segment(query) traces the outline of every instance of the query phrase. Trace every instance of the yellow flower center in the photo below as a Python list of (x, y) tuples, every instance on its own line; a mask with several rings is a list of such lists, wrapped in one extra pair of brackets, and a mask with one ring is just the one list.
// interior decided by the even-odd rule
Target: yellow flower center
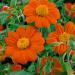
[(59, 41), (63, 42), (64, 43), (65, 43), (69, 40), (70, 36), (68, 33), (65, 32), (59, 36)]
[(75, 11), (75, 5), (72, 5), (71, 8), (71, 10)]
[(36, 13), (40, 16), (44, 16), (48, 15), (48, 7), (45, 5), (39, 5), (36, 9)]
[(19, 39), (17, 43), (17, 47), (21, 49), (24, 49), (28, 47), (29, 45), (29, 39), (24, 37), (24, 38)]

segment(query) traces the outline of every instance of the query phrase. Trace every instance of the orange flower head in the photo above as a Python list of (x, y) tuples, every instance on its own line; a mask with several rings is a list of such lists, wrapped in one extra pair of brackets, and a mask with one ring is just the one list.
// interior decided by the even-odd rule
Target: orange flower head
[(64, 32), (62, 32), (64, 33), (59, 36), (59, 40), (60, 42), (64, 42), (65, 43), (69, 40), (70, 36), (68, 33)]
[(30, 0), (30, 3), (29, 1), (28, 5), (25, 6), (23, 12), (23, 13), (26, 17), (27, 24), (28, 23), (34, 22), (36, 26), (36, 27), (40, 28), (44, 27), (48, 28), (52, 22), (52, 24), (56, 24), (58, 19), (60, 19), (60, 15), (59, 11), (56, 6), (55, 4), (51, 3), (47, 0)]
[[(38, 31), (37, 30), (37, 29), (32, 26), (30, 26), (26, 28), (25, 28), (21, 26), (15, 31), (17, 32), (13, 32), (9, 31), (8, 33), (8, 37), (5, 39), (7, 46), (5, 53), (6, 58), (7, 57), (11, 56), (14, 62), (22, 64), (26, 64), (28, 62), (34, 62), (37, 58), (37, 54), (43, 50), (44, 50), (44, 38), (42, 37), (42, 33)], [(39, 40), (38, 38), (39, 35)]]
[(69, 3), (64, 4), (66, 5), (66, 11), (70, 16), (72, 19), (75, 15), (75, 4)]
[(48, 7), (44, 5), (39, 5), (36, 9), (36, 14), (40, 16), (44, 16), (48, 15)]
[(56, 42), (60, 42), (60, 45), (55, 47), (54, 46), (54, 51), (58, 53), (58, 54), (62, 54), (66, 52), (68, 48), (69, 47), (67, 43), (68, 43), (70, 38), (72, 35), (75, 36), (75, 24), (71, 22), (68, 22), (64, 28), (61, 24), (60, 26), (60, 24), (56, 25), (56, 31), (48, 34), (48, 39), (47, 37), (46, 43), (48, 44)]
[(21, 49), (27, 48), (29, 45), (29, 39), (27, 38), (22, 38), (20, 39), (19, 39), (17, 43), (17, 47)]
[[(57, 59), (50, 56), (48, 57), (42, 58), (41, 63), (43, 67), (42, 66), (42, 69), (40, 65), (37, 69), (37, 73), (41, 72), (39, 71), (42, 70), (42, 75), (46, 75), (44, 74), (48, 75), (54, 75), (55, 73), (54, 74), (55, 71), (62, 72), (63, 70), (61, 64)], [(44, 70), (44, 65), (45, 67), (46, 63), (49, 59), (50, 61), (54, 62), (54, 64), (52, 70), (53, 71), (51, 71), (47, 74), (46, 74)], [(57, 73), (57, 75), (58, 75), (58, 74)]]
[(75, 4), (71, 6), (71, 10), (75, 11)]

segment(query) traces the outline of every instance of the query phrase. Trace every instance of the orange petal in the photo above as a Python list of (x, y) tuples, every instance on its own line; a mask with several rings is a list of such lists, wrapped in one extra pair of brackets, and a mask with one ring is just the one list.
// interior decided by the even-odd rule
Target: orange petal
[(35, 9), (29, 5), (26, 5), (23, 10), (23, 14), (27, 16), (31, 16), (35, 15)]
[(43, 18), (41, 19), (43, 27), (49, 28), (50, 27), (50, 23), (49, 22), (46, 18)]
[(28, 54), (28, 53), (24, 51), (16, 51), (12, 56), (13, 62), (22, 64), (26, 64), (28, 61), (28, 56), (27, 58)]
[(49, 44), (56, 42), (57, 42), (57, 40), (54, 36), (53, 38), (47, 38), (46, 43)]
[(37, 60), (37, 55), (34, 50), (30, 49), (32, 50), (27, 50), (28, 56), (28, 61), (33, 62)]
[[(34, 45), (32, 44), (43, 45), (45, 42), (43, 36), (42, 38), (42, 33), (41, 32), (37, 32), (31, 39), (31, 44)], [(39, 40), (38, 38), (39, 35)]]
[(46, 17), (50, 23), (55, 24), (57, 23), (57, 19), (51, 14), (47, 16)]
[(8, 37), (11, 37), (17, 39), (15, 40), (19, 39), (19, 37), (17, 33), (15, 32), (9, 31), (8, 33)]
[(5, 51), (5, 55), (6, 57), (11, 56), (12, 56), (15, 51), (16, 50), (12, 47), (7, 46)]
[(60, 13), (58, 9), (57, 8), (53, 8), (55, 9), (49, 10), (49, 14), (52, 14), (56, 19), (60, 19)]
[(68, 33), (73, 34), (75, 35), (75, 26), (73, 22), (69, 21), (66, 25), (65, 27), (65, 31)]
[(11, 37), (7, 37), (6, 39), (5, 37), (6, 44), (9, 46), (16, 46), (17, 39), (16, 41), (16, 39)]
[(44, 46), (40, 45), (42, 46), (36, 45), (32, 45), (31, 48), (34, 49), (35, 52), (38, 53), (44, 50)]
[(36, 27), (38, 28), (42, 28), (43, 26), (42, 22), (40, 17), (36, 17), (35, 22)]
[(33, 16), (28, 16), (30, 17), (26, 17), (26, 21), (27, 23), (31, 23), (35, 21), (35, 17)]
[(31, 26), (30, 26), (26, 28), (26, 32), (24, 33), (26, 37), (31, 39), (32, 35), (33, 37), (35, 33), (36, 34), (37, 29), (35, 27)]
[(56, 27), (56, 31), (58, 35), (61, 35), (64, 31), (64, 29), (62, 25), (61, 24), (57, 24)]
[(68, 47), (68, 46), (64, 44), (60, 44), (62, 45), (56, 46), (54, 47), (54, 51), (58, 53), (59, 54), (63, 54), (67, 51)]
[(44, 27), (49, 28), (50, 24), (48, 20), (44, 17), (36, 17), (35, 23), (38, 28)]
[(51, 32), (50, 34), (49, 32), (47, 39), (46, 38), (46, 43), (49, 44), (55, 42), (59, 41), (58, 40), (58, 36), (56, 32)]
[(25, 35), (25, 28), (23, 26), (19, 26), (21, 27), (17, 28), (16, 32), (19, 36), (20, 37), (24, 37)]

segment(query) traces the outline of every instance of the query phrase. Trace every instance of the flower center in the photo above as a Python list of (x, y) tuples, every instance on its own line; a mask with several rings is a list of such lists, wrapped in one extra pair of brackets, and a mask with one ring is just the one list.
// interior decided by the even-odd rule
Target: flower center
[(24, 38), (19, 39), (17, 43), (17, 47), (21, 49), (24, 49), (28, 47), (29, 45), (29, 39), (24, 37)]
[(59, 36), (59, 41), (63, 42), (64, 43), (65, 43), (69, 40), (70, 36), (68, 33), (65, 32)]
[(75, 11), (75, 5), (72, 5), (71, 8), (71, 10)]
[(36, 13), (40, 16), (44, 16), (48, 15), (48, 7), (44, 5), (39, 5), (36, 9)]

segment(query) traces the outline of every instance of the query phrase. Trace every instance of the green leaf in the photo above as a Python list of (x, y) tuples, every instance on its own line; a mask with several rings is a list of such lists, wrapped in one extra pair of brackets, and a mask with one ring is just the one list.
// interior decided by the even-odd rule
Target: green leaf
[(16, 6), (17, 2), (17, 0), (11, 0), (10, 5), (11, 6)]
[(69, 42), (71, 49), (73, 49), (74, 51), (75, 47), (75, 41), (74, 40), (70, 40)]
[(71, 21), (75, 23), (75, 18), (74, 16), (71, 20)]
[(3, 24), (6, 22), (7, 18), (9, 15), (8, 13), (4, 12), (0, 12), (0, 23)]
[(52, 68), (53, 63), (49, 60), (48, 60), (44, 68), (46, 74), (50, 72)]
[(22, 0), (22, 3), (25, 4), (29, 2), (29, 0)]
[(0, 75), (5, 75), (5, 73), (4, 72), (0, 72)]
[(31, 73), (27, 72), (23, 70), (22, 71), (12, 72), (8, 75), (34, 75)]
[(61, 75), (67, 75), (67, 72), (63, 72), (61, 73), (59, 74)]
[(42, 33), (44, 38), (46, 39), (48, 35), (48, 29), (44, 27), (40, 29)]
[(29, 66), (28, 71), (30, 72), (34, 72), (35, 70), (35, 64), (33, 63)]
[(64, 0), (58, 0), (56, 3), (57, 7), (59, 7), (63, 6)]
[(51, 32), (55, 31), (55, 25), (53, 24), (50, 25)]

